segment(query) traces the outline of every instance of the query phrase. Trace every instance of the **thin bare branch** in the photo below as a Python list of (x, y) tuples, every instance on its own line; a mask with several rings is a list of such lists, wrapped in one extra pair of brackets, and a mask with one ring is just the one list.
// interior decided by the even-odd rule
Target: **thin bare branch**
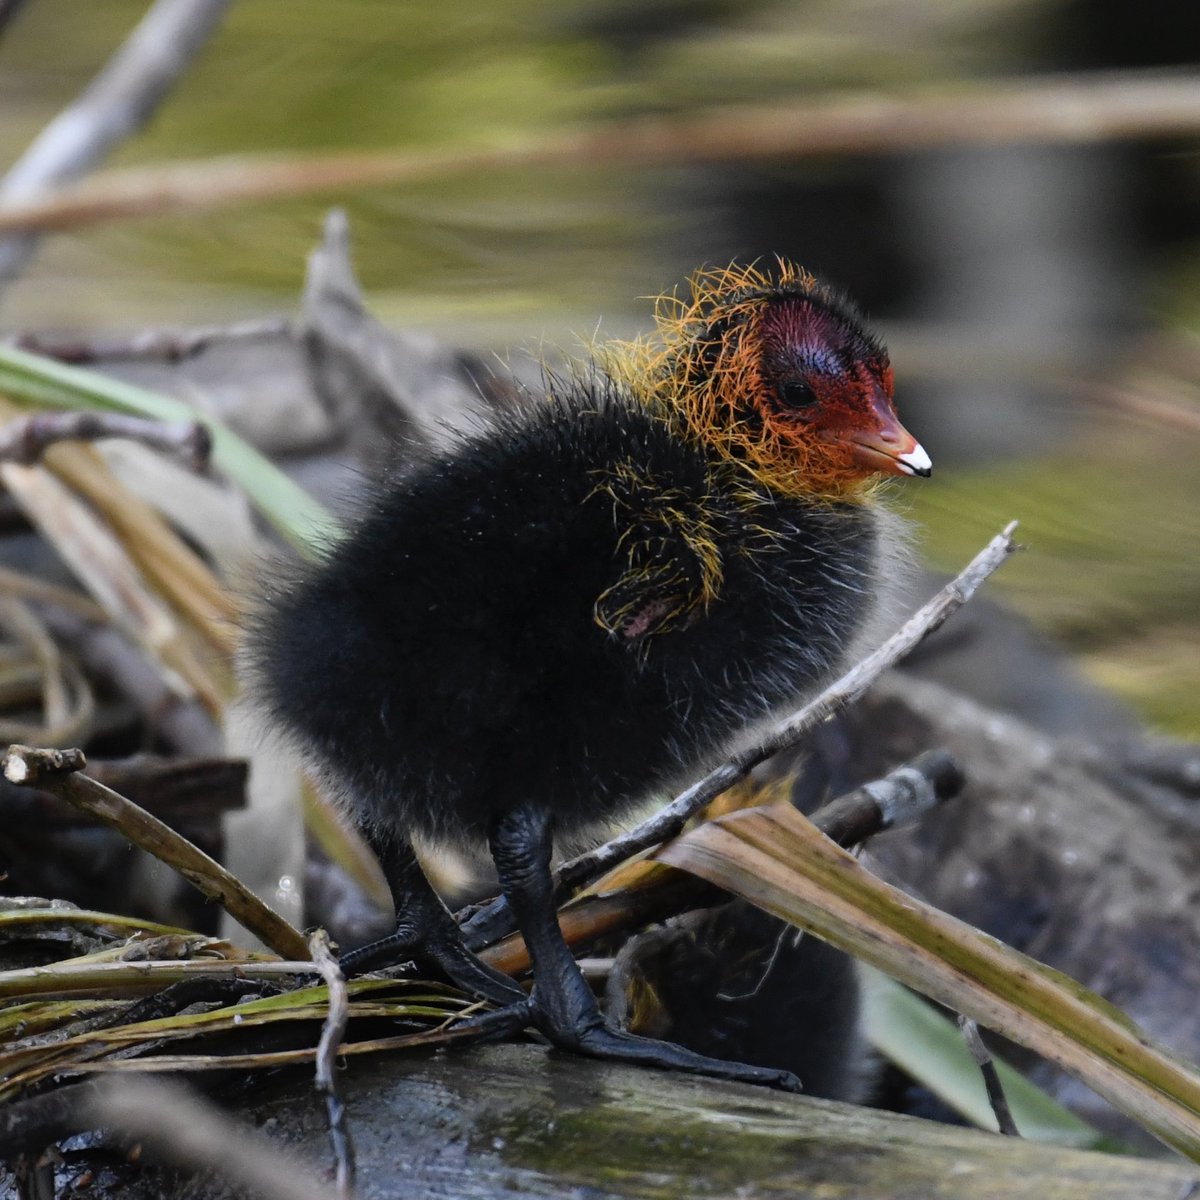
[[(147, 122), (221, 21), (230, 0), (157, 0), (124, 44), (78, 98), (42, 131), (0, 183), (0, 202), (22, 202), (49, 188), (77, 180)], [(0, 240), (0, 285), (16, 277), (36, 249), (38, 239), (25, 235)]]
[(555, 879), (559, 892), (581, 886), (627, 858), (679, 834), (688, 820), (708, 803), (772, 755), (795, 744), (805, 734), (863, 695), (885, 670), (893, 666), (946, 621), (1017, 548), (1012, 536), (1017, 524), (1013, 521), (974, 558), (970, 564), (884, 643), (791, 716), (779, 723), (765, 738), (712, 771), (645, 822), (596, 849), (561, 865)]
[[(93, 761), (87, 765), (90, 777), (123, 795), (175, 828), (186, 827), (200, 840), (217, 833), (224, 815), (245, 807), (249, 765), (245, 760), (219, 757), (158, 757), (140, 754), (123, 760)], [(90, 817), (72, 806), (36, 789), (17, 790), (0, 783), (0, 809), (6, 821), (19, 822), (25, 829), (68, 829), (94, 825)], [(9, 900), (0, 900), (0, 925), (4, 922)]]
[[(667, 869), (652, 859), (625, 865), (559, 913), (560, 924), (569, 945), (582, 947), (604, 937), (627, 933), (692, 910), (721, 903), (727, 896), (698, 878)], [(917, 819), (924, 812), (957, 796), (965, 780), (956, 759), (944, 752), (932, 751), (923, 753), (901, 767), (830, 802), (812, 814), (812, 823), (840, 846), (849, 848), (884, 830), (899, 827)], [(493, 903), (480, 910), (481, 923), (471, 926), (478, 945), (493, 935), (497, 942), (481, 950), (483, 958), (493, 967), (515, 976), (529, 969), (528, 951), (518, 934), (499, 941), (506, 932), (507, 907)], [(483, 922), (495, 920), (490, 929)]]
[(354, 1146), (346, 1121), (344, 1104), (337, 1086), (336, 1076), (338, 1050), (344, 1040), (349, 1017), (349, 1005), (346, 981), (331, 947), (328, 935), (322, 928), (309, 936), (309, 947), (312, 959), (329, 988), (329, 1006), (316, 1053), (316, 1087), (324, 1095), (335, 1164), (335, 1177), (338, 1196), (345, 1198), (352, 1196), (355, 1179), (355, 1159)]
[(162, 422), (120, 414), (94, 411), (34, 413), (14, 420), (0, 427), (0, 460), (28, 466), (38, 462), (48, 447), (61, 441), (92, 441), (110, 438), (126, 438), (183, 457), (194, 471), (201, 473), (208, 468), (212, 445), (211, 435), (201, 422)]
[(1040, 79), (1030, 78), (914, 91), (906, 96), (877, 93), (829, 96), (800, 105), (714, 109), (686, 118), (652, 117), (493, 148), (431, 151), (417, 154), (343, 154), (293, 158), (237, 157), (113, 172), (77, 187), (66, 187), (41, 197), (0, 195), (0, 233), (71, 228), (120, 218), (197, 211), (274, 197), (335, 192), (384, 184), (411, 184), (503, 171), (583, 169), (788, 160), (831, 155), (895, 154), (916, 149), (962, 144), (1085, 143), (1132, 137), (1190, 136), (1200, 130), (1200, 77), (1194, 72), (1133, 71)]
[(1014, 1119), (993, 1058), (983, 1041), (976, 1021), (960, 1014), (958, 1018), (958, 1026), (968, 1050), (981, 1072), (988, 1098), (997, 1122), (999, 1132), (1006, 1136), (1020, 1137), (1020, 1133)]
[(48, 792), (88, 813), (172, 867), (208, 897), (221, 905), (232, 917), (284, 958), (304, 961), (308, 956), (308, 945), (302, 934), (208, 855), (145, 810), (80, 772), (87, 762), (80, 750), (39, 750), (13, 744), (2, 759), (3, 776), (15, 785), (33, 786)]
[(85, 1094), (89, 1122), (104, 1130), (147, 1142), (153, 1151), (185, 1167), (210, 1171), (267, 1200), (333, 1200), (338, 1194), (316, 1182), (319, 1172), (315, 1167), (282, 1154), (266, 1140), (232, 1121), (177, 1083), (124, 1079), (101, 1082)]
[[(639, 121), (596, 133), (587, 149), (605, 165), (611, 160), (635, 164), (659, 162), (664, 154), (676, 160), (722, 161), (804, 156), (886, 154), (957, 144), (1086, 143), (1131, 137), (1186, 136), (1200, 130), (1200, 75), (1196, 72), (1130, 71), (1026, 78), (926, 87), (899, 96), (877, 92), (831, 95), (803, 104), (766, 108), (720, 109), (681, 121)], [(579, 160), (589, 162), (580, 138)]]
[[(554, 875), (555, 899), (558, 904), (623, 861), (678, 835), (695, 814), (748, 775), (755, 766), (799, 741), (809, 731), (862, 696), (885, 671), (896, 664), (960, 608), (1017, 547), (1012, 536), (1017, 524), (1014, 520), (988, 544), (963, 571), (905, 623), (894, 635), (758, 742), (710, 772), (643, 823), (599, 847), (561, 865)], [(492, 944), (515, 928), (505, 897), (501, 896), (457, 915), (469, 945), (476, 949)]]
[(295, 332), (295, 325), (288, 317), (276, 316), (217, 325), (141, 330), (125, 336), (65, 337), (37, 332), (24, 333), (15, 337), (15, 344), (21, 349), (75, 365), (86, 365), (114, 361), (160, 361), (175, 364), (196, 356), (215, 345), (292, 336)]

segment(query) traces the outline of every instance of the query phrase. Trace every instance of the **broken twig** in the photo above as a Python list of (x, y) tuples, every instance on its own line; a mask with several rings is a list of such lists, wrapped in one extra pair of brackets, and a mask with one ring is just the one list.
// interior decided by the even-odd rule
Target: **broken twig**
[(211, 435), (201, 422), (162, 422), (119, 414), (86, 411), (36, 413), (11, 421), (0, 428), (0, 460), (28, 466), (37, 463), (50, 446), (62, 441), (93, 441), (111, 438), (130, 439), (183, 457), (193, 471), (200, 473), (207, 470), (212, 447)]
[(991, 1053), (983, 1042), (977, 1021), (962, 1015), (958, 1015), (958, 1026), (969, 1052), (979, 1068), (983, 1078), (988, 1099), (997, 1122), (999, 1132), (1006, 1136), (1020, 1136)]
[(880, 779), (865, 784), (821, 807), (811, 817), (813, 824), (842, 847), (849, 848), (882, 831), (907, 825), (938, 804), (957, 795), (965, 783), (963, 771), (955, 759), (945, 751), (928, 751)]
[(114, 361), (159, 361), (174, 364), (196, 356), (213, 346), (231, 343), (291, 337), (295, 332), (293, 321), (283, 315), (217, 325), (141, 330), (126, 336), (66, 337), (31, 332), (19, 335), (14, 342), (23, 350), (75, 365), (86, 365)]
[(2, 773), (10, 783), (35, 787), (48, 792), (87, 812), (176, 870), (208, 897), (221, 905), (231, 916), (285, 959), (303, 961), (309, 957), (308, 944), (300, 932), (250, 891), (238, 879), (186, 839), (140, 807), (80, 772), (87, 763), (81, 750), (41, 750), (13, 744), (2, 759)]
[[(0, 203), (27, 202), (49, 188), (79, 179), (147, 121), (221, 21), (230, 0), (158, 0), (114, 56), (75, 102), (46, 126), (0, 183)], [(0, 239), (0, 286), (16, 277), (35, 251), (39, 238), (26, 232)]]
[(349, 1017), (349, 1005), (346, 981), (332, 950), (328, 935), (323, 929), (318, 929), (308, 938), (311, 957), (329, 989), (329, 1006), (316, 1053), (316, 1087), (324, 1096), (334, 1157), (336, 1187), (340, 1197), (351, 1197), (355, 1178), (355, 1162), (354, 1147), (346, 1121), (344, 1104), (337, 1086), (336, 1076), (338, 1051), (343, 1041)]

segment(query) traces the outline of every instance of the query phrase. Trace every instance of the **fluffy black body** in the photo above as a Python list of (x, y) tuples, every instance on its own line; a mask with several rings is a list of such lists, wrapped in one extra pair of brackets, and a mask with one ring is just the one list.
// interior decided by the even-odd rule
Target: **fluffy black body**
[(362, 823), (451, 841), (486, 838), (501, 815), (522, 802), (551, 812), (556, 835), (570, 837), (709, 766), (747, 726), (791, 703), (834, 670), (868, 613), (877, 553), (876, 516), (865, 505), (779, 497), (673, 432), (663, 420), (607, 383), (568, 389), (414, 467), (378, 492), (357, 528), (318, 566), (274, 595), (253, 640), (261, 686), (270, 708), (331, 778)]

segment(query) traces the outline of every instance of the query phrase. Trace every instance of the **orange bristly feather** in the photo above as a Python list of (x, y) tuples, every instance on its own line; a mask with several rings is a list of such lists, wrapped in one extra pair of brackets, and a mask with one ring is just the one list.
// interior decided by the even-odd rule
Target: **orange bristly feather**
[(701, 440), (776, 493), (845, 500), (864, 498), (873, 486), (856, 468), (832, 455), (824, 444), (807, 436), (802, 422), (789, 421), (770, 393), (762, 376), (760, 318), (767, 301), (789, 288), (819, 296), (825, 289), (810, 273), (780, 258), (773, 276), (752, 265), (701, 270), (689, 280), (689, 295), (668, 294), (655, 299), (656, 336), (610, 346), (602, 349), (606, 370), (679, 428), (682, 435)]

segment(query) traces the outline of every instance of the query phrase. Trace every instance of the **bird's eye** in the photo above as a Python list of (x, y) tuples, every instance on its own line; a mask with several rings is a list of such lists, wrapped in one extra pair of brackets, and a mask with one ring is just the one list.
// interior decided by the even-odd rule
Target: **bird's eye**
[(781, 402), (787, 407), (795, 409), (801, 409), (813, 406), (818, 402), (818, 397), (808, 382), (800, 379), (791, 379), (781, 383), (778, 390)]

